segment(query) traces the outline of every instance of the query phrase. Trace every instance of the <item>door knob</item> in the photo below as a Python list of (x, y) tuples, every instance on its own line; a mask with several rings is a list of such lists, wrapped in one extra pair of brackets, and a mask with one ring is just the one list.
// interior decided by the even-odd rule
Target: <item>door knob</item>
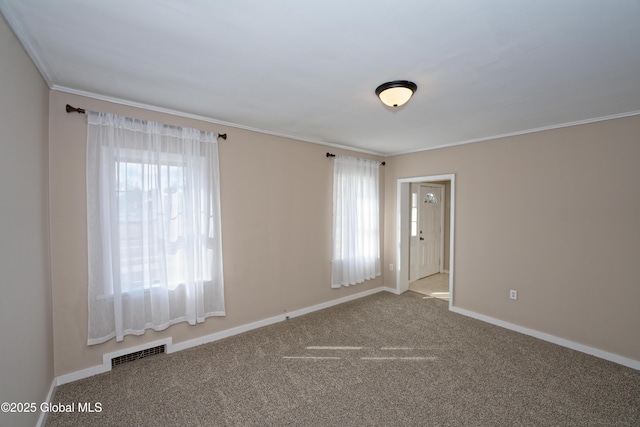
[(425, 239), (423, 237), (419, 237), (421, 238), (419, 239), (423, 241)]

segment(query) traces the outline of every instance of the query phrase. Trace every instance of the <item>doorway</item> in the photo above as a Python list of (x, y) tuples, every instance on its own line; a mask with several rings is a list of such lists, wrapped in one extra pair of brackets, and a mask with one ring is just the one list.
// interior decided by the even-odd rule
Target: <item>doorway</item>
[(415, 292), (422, 294), (426, 298), (435, 298), (448, 301), (450, 297), (449, 288), (449, 277), (448, 273), (436, 273), (436, 274), (425, 277), (409, 283), (409, 290)]
[(414, 282), (420, 279), (443, 272), (444, 229), (442, 225), (445, 213), (445, 184), (436, 183), (411, 183), (410, 187), (411, 195), (410, 226), (409, 275), (409, 281)]
[[(397, 239), (396, 256), (397, 263), (396, 276), (396, 292), (400, 294), (408, 290), (411, 279), (415, 279), (420, 273), (415, 265), (411, 267), (412, 238), (417, 236), (416, 243), (420, 241), (419, 227), (415, 229), (417, 234), (413, 236), (414, 221), (412, 215), (413, 202), (412, 183), (414, 189), (423, 185), (427, 187), (437, 187), (446, 185), (450, 188), (448, 201), (449, 211), (445, 213), (440, 210), (441, 227), (446, 215), (448, 226), (448, 237), (444, 237), (447, 233), (441, 233), (437, 274), (449, 274), (443, 278), (448, 282), (449, 302), (449, 308), (454, 305), (454, 232), (455, 202), (455, 175), (450, 173), (445, 175), (426, 176), (397, 179), (397, 226), (396, 235)], [(424, 203), (425, 198), (430, 198), (428, 189), (421, 197), (419, 191), (417, 200)], [(443, 261), (447, 257), (448, 268), (444, 268)], [(443, 190), (440, 201), (445, 197)], [(431, 192), (435, 198), (437, 192)], [(426, 233), (423, 227), (423, 235)], [(415, 222), (419, 222), (418, 218)], [(442, 275), (439, 279), (443, 279)]]

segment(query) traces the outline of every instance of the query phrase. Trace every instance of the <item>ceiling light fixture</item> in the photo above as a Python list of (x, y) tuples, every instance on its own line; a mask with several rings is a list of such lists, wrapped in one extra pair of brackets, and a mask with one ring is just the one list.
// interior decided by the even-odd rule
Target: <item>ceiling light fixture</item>
[(408, 102), (417, 89), (417, 85), (412, 82), (404, 80), (396, 80), (398, 81), (393, 81), (382, 84), (376, 88), (375, 92), (376, 94), (384, 104), (390, 107), (398, 107)]

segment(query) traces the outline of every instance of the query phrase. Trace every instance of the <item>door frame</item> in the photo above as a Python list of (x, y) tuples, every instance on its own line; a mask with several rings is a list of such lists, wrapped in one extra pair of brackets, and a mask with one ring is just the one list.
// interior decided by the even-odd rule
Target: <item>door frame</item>
[(396, 293), (400, 294), (408, 290), (409, 286), (409, 264), (410, 198), (410, 183), (427, 183), (441, 181), (450, 181), (451, 185), (449, 204), (450, 202), (450, 213), (449, 224), (450, 228), (449, 239), (449, 308), (453, 307), (454, 303), (454, 253), (455, 199), (455, 174), (445, 174), (441, 175), (422, 176), (407, 178), (401, 178), (397, 180), (397, 188), (396, 193), (397, 203), (396, 226), (396, 266)]

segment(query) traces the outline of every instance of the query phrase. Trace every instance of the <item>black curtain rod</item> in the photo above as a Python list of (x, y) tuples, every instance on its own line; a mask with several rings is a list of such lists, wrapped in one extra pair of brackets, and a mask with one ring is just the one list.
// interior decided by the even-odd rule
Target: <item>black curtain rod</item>
[[(337, 155), (327, 152), (326, 155), (327, 158), (334, 157)], [(381, 162), (381, 166), (382, 164), (383, 166), (387, 163), (385, 162)]]
[[(69, 113), (76, 112), (80, 114), (86, 114), (86, 110), (81, 108), (77, 108), (72, 106), (68, 104), (66, 104), (66, 112)], [(227, 139), (227, 133), (223, 134), (217, 133), (217, 137), (222, 139), (225, 140)]]

